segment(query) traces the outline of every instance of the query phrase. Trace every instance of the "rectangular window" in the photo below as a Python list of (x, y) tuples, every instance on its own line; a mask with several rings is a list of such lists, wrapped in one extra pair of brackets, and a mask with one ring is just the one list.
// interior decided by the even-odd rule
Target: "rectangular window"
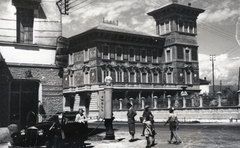
[(165, 34), (165, 30), (164, 23), (160, 24), (160, 34), (162, 34), (160, 35)]
[(135, 49), (136, 61), (140, 61), (140, 50), (139, 49)]
[(157, 54), (158, 56), (157, 51), (153, 51), (152, 56), (153, 54), (152, 59), (153, 57), (153, 63), (157, 63)]
[(148, 83), (152, 83), (152, 73), (148, 73)]
[(179, 59), (183, 59), (184, 58), (183, 54), (184, 56), (183, 51), (183, 47), (179, 46), (177, 48), (177, 58)]
[(167, 22), (165, 23), (166, 29), (166, 33), (170, 32), (169, 22)]
[(70, 53), (72, 54), (69, 54), (69, 65), (73, 65), (74, 63), (74, 53)]
[(105, 78), (108, 76), (109, 76), (109, 74), (107, 70), (104, 70), (103, 73), (103, 79), (102, 79), (104, 83)]
[(193, 22), (189, 22), (189, 33), (194, 33), (193, 26)]
[(123, 82), (122, 71), (118, 71), (117, 74), (117, 82)]
[(187, 73), (186, 78), (186, 84), (191, 84), (191, 73)]
[(158, 74), (156, 72), (154, 75), (154, 79), (153, 83), (158, 83)]
[(135, 74), (136, 73), (132, 72), (130, 74), (130, 82), (135, 82)]
[(135, 61), (134, 58), (134, 49), (129, 49), (130, 59), (130, 61)]
[(115, 55), (114, 48), (110, 48), (110, 58), (113, 59), (115, 58)]
[(185, 61), (190, 61), (190, 50), (185, 50)]
[(84, 61), (89, 61), (89, 51), (90, 50), (86, 49), (84, 51)]
[(147, 81), (146, 82), (147, 78), (146, 80), (147, 74), (146, 73), (142, 73), (142, 83), (146, 83)]
[(152, 62), (152, 60), (151, 51), (148, 50), (147, 53), (147, 62), (150, 62), (148, 63)]
[(33, 43), (33, 29), (34, 15), (34, 11), (33, 9), (17, 8), (17, 42), (20, 43)]
[(192, 60), (198, 60), (198, 57), (197, 50), (198, 49), (195, 48), (191, 49), (192, 55)]
[(123, 53), (123, 59), (126, 60), (128, 59), (128, 55), (127, 48), (124, 48)]
[(89, 73), (87, 72), (85, 73), (84, 74), (84, 84), (89, 84)]
[(179, 23), (178, 26), (178, 31), (183, 32), (183, 24), (182, 20), (179, 20), (178, 23)]
[(121, 47), (117, 47), (116, 50), (116, 55), (117, 53), (116, 57), (117, 55), (116, 60), (122, 60), (122, 48)]
[(171, 52), (172, 51), (168, 50), (166, 52), (166, 62), (171, 62)]
[(146, 50), (141, 50), (141, 62), (146, 62)]
[(109, 51), (109, 47), (107, 46), (102, 46), (103, 48), (103, 59), (109, 59), (109, 53), (108, 55)]
[(171, 73), (167, 73), (167, 83), (172, 83), (172, 74)]
[(184, 32), (189, 32), (188, 29), (188, 22), (186, 21), (184, 21)]

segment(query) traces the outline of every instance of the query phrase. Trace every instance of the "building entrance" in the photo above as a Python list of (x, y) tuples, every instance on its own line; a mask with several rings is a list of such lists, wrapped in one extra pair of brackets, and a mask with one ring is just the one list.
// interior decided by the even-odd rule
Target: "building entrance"
[(24, 80), (22, 81), (13, 81), (11, 84), (11, 90), (10, 109), (10, 121), (11, 125), (13, 123), (18, 125), (18, 127), (22, 128), (26, 126), (27, 124), (27, 116), (29, 112), (33, 112), (33, 115), (34, 113), (37, 121), (38, 107), (38, 96), (39, 82), (31, 80)]

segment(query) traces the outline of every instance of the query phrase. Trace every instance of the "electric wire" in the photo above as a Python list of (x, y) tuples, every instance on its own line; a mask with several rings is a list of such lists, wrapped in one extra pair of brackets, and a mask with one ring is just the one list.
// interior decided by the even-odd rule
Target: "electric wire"
[(83, 0), (85, 1), (81, 1), (81, 2), (76, 4), (72, 6), (69, 6), (69, 9), (75, 8), (76, 7), (87, 1), (88, 0)]
[(76, 11), (76, 10), (80, 10), (79, 9), (91, 4), (97, 1), (97, 0), (94, 1), (94, 0), (92, 2), (88, 3), (87, 4), (77, 8), (70, 11), (69, 13), (72, 13)]

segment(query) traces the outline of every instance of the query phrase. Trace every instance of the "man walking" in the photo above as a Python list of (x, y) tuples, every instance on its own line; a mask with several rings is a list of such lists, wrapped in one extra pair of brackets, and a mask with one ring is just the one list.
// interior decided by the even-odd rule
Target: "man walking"
[(128, 122), (129, 132), (132, 137), (131, 138), (129, 141), (131, 142), (134, 141), (135, 129), (135, 117), (137, 114), (135, 110), (133, 109), (132, 105), (133, 104), (127, 103), (128, 112), (127, 113)]

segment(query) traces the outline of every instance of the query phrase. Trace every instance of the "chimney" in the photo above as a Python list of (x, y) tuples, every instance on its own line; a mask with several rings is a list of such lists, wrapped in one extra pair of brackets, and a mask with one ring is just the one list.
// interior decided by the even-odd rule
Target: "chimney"
[(204, 80), (206, 80), (206, 77), (204, 77)]
[(178, 1), (179, 0), (172, 0), (172, 3), (176, 3), (177, 5)]
[(188, 3), (188, 6), (191, 7), (191, 3)]

